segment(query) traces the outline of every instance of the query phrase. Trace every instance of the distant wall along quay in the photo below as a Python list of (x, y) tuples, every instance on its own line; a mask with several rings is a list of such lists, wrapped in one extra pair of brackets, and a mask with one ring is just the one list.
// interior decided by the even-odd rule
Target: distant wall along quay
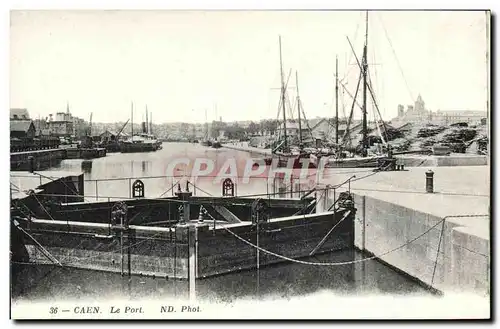
[[(57, 148), (55, 149), (38, 150), (19, 152), (14, 152), (10, 153), (10, 158), (11, 170), (25, 171), (30, 169), (30, 161), (32, 161), (35, 170), (43, 170), (58, 165), (63, 159), (92, 159), (106, 156), (106, 148), (93, 148), (89, 149), (83, 148)], [(30, 157), (34, 159), (30, 160)]]

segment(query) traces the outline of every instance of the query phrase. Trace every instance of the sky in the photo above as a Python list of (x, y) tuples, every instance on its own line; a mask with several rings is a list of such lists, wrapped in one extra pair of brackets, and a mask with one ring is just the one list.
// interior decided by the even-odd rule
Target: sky
[[(339, 75), (349, 93), (354, 95), (359, 71), (347, 38), (352, 42), (357, 54), (361, 58), (365, 28), (365, 12), (350, 11), (12, 11), (10, 29), (10, 107), (27, 108), (33, 118), (65, 110), (68, 101), (72, 114), (88, 120), (92, 111), (94, 122), (125, 122), (131, 115), (131, 104), (134, 103), (134, 121), (142, 120), (147, 105), (155, 123), (172, 122), (203, 122), (221, 117), (225, 121), (277, 118), (280, 90), (279, 36), (281, 36), (285, 81), (290, 73), (289, 96), (293, 100), (296, 96), (295, 72), (298, 73), (300, 97), (307, 117), (335, 116), (335, 59), (338, 55)], [(486, 16), (484, 12), (434, 11), (373, 11), (368, 16), (368, 59), (373, 88), (383, 119), (389, 120), (397, 115), (397, 104), (411, 105), (420, 93), (429, 110), (487, 110)], [(342, 86), (339, 101), (340, 115), (349, 114), (352, 100)], [(362, 110), (355, 108), (354, 117), (359, 119)], [(358, 102), (362, 102), (360, 91)]]

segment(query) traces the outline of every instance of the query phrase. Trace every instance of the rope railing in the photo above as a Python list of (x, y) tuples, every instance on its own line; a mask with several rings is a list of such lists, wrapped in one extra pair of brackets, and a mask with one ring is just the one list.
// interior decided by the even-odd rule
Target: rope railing
[[(317, 266), (336, 266), (349, 265), (363, 262), (371, 260), (379, 259), (384, 256), (394, 252), (407, 246), (425, 235), (440, 224), (444, 226), (443, 222), (449, 218), (476, 217), (484, 217), (489, 215), (479, 215), (474, 214), (470, 215), (453, 215), (447, 216), (440, 220), (435, 224), (421, 234), (409, 240), (403, 244), (397, 247), (382, 253), (361, 259), (349, 261), (341, 262), (310, 262), (296, 259), (285, 256), (271, 251), (258, 246), (243, 238), (226, 227), (222, 226), (222, 228), (232, 235), (237, 239), (258, 250), (275, 257), (295, 263), (306, 265)], [(432, 280), (434, 280), (435, 267), (434, 271)], [(436, 266), (438, 256), (436, 259), (435, 268)], [(439, 244), (441, 244), (441, 240), (440, 238)]]

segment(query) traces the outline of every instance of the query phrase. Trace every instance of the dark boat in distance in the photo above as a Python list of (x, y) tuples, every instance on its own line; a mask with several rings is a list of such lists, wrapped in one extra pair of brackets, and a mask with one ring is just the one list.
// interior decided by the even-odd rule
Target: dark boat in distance
[(222, 145), (219, 141), (215, 140), (216, 141), (211, 142), (211, 146), (212, 148), (216, 148), (217, 149), (222, 147)]
[(157, 151), (162, 148), (162, 143), (153, 135), (145, 133), (141, 133), (133, 136), (128, 139), (121, 142), (120, 145), (120, 149), (122, 153), (147, 152)]
[(133, 129), (133, 104), (132, 102), (131, 115), (131, 137), (127, 139), (120, 142), (120, 149), (121, 153), (130, 153), (151, 152), (156, 151), (162, 148), (162, 143), (156, 136), (152, 134), (152, 113), (151, 116), (151, 121), (148, 121), (148, 116), (147, 105), (146, 108), (146, 121), (142, 123), (142, 133), (134, 134)]

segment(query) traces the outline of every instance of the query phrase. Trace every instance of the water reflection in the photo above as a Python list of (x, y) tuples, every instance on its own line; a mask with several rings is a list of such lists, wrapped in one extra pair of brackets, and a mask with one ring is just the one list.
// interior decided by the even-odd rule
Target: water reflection
[[(105, 157), (91, 160), (91, 164), (86, 164), (81, 160), (63, 160), (56, 170), (72, 172), (83, 170), (85, 182), (84, 186), (85, 196), (94, 198), (98, 191), (98, 198), (130, 198), (130, 192), (133, 181), (137, 178), (141, 178), (145, 185), (145, 197), (158, 197), (180, 181), (184, 186), (186, 178), (185, 171), (181, 170), (174, 172), (174, 177), (166, 177), (168, 165), (173, 159), (182, 158), (189, 158), (192, 162), (197, 158), (206, 158), (214, 160), (216, 172), (223, 166), (227, 159), (235, 159), (242, 162), (250, 157), (248, 153), (238, 151), (219, 149), (210, 149), (197, 144), (177, 143), (168, 143), (160, 151), (145, 153), (110, 153)], [(236, 191), (238, 195), (257, 193), (264, 193), (272, 190), (272, 186), (268, 186), (265, 179), (254, 178), (248, 183), (236, 182)], [(200, 195), (220, 195), (222, 188), (222, 179), (216, 179), (212, 177), (197, 179), (195, 183), (197, 187), (195, 194)], [(100, 180), (97, 184), (94, 180)]]
[[(430, 294), (425, 288), (376, 261), (370, 260), (365, 262), (339, 266), (316, 266), (293, 263), (283, 263), (262, 267), (258, 270), (253, 269), (196, 280), (196, 296), (200, 301), (223, 302), (232, 302), (245, 298), (272, 298), (289, 299), (299, 296), (326, 291), (338, 295), (359, 295), (370, 294), (387, 295)], [(49, 265), (24, 265), (17, 268), (13, 281), (12, 296), (14, 300), (26, 299), (33, 300), (53, 299), (57, 300), (72, 299), (79, 299), (88, 301), (115, 298), (130, 300), (145, 299), (155, 300), (175, 297), (181, 299), (190, 297), (186, 279), (181, 281), (164, 278), (156, 278), (139, 276), (123, 277), (120, 274), (68, 268), (61, 268)], [(369, 257), (354, 250), (320, 255), (304, 259), (310, 262), (339, 262)]]

